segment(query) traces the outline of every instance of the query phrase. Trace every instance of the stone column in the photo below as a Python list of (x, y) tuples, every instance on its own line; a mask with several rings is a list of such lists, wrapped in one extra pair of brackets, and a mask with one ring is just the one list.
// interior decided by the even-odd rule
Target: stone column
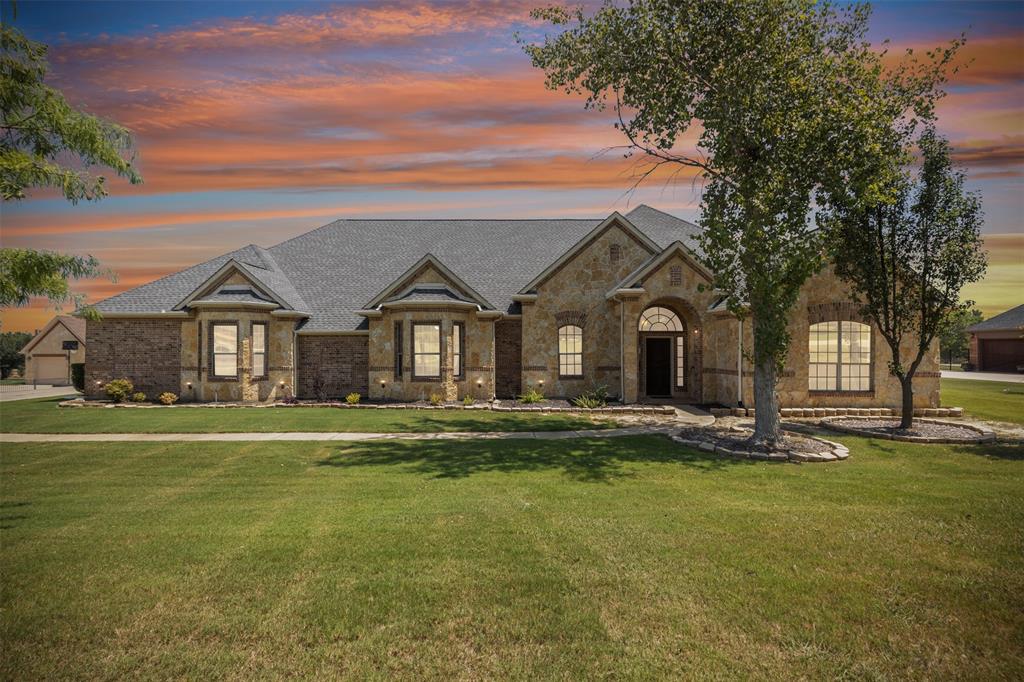
[[(458, 397), (457, 387), (454, 378), (454, 346), (453, 342), (454, 326), (451, 320), (441, 320), (441, 335), (443, 340), (442, 349), (441, 380), (441, 391), (446, 401), (455, 401)], [(465, 349), (463, 349), (463, 358), (465, 361)]]

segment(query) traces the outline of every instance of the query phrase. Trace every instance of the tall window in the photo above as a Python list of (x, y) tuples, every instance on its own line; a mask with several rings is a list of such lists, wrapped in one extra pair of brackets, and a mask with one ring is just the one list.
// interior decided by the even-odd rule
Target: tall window
[(456, 321), (453, 325), (453, 366), (454, 376), (458, 378), (464, 377), (463, 353), (465, 332), (463, 323)]
[(394, 351), (394, 376), (396, 380), (400, 380), (403, 376), (404, 353), (403, 342), (403, 322), (399, 321), (394, 323), (394, 335), (393, 339)]
[(571, 325), (559, 327), (558, 337), (559, 375), (563, 377), (582, 377), (582, 330), (579, 326)]
[(831, 321), (811, 325), (809, 335), (809, 389), (813, 391), (867, 391), (871, 389), (871, 329), (869, 325), (851, 321)]
[(441, 342), (440, 323), (417, 323), (412, 325), (413, 341), (413, 374), (415, 378), (440, 378), (441, 354)]
[(212, 328), (213, 342), (212, 346), (213, 358), (213, 376), (218, 377), (237, 377), (238, 357), (237, 352), (238, 328), (236, 323), (215, 323)]
[(676, 350), (676, 387), (682, 389), (686, 389), (686, 368), (685, 345), (685, 337), (681, 335), (675, 338)]
[(254, 378), (265, 378), (267, 374), (266, 347), (267, 323), (253, 323), (251, 337), (252, 370)]

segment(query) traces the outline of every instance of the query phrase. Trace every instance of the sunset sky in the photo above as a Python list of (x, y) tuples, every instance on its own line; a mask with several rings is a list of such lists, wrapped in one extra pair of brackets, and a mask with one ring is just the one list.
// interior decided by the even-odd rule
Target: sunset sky
[[(2, 205), (2, 244), (94, 255), (118, 273), (118, 281), (79, 282), (77, 288), (94, 301), (252, 242), (266, 247), (340, 217), (470, 217), (603, 216), (641, 202), (698, 221), (699, 188), (687, 178), (673, 185), (658, 181), (627, 197), (632, 171), (619, 154), (597, 155), (605, 147), (621, 143), (606, 113), (583, 111), (581, 98), (545, 91), (542, 73), (532, 68), (513, 38), (515, 32), (539, 38), (541, 28), (528, 22), (528, 10), (543, 0), (487, 2), (216, 3), (20, 2), (15, 26), (51, 47), (52, 83), (63, 90), (72, 104), (124, 124), (135, 133), (143, 186), (113, 181), (109, 198), (73, 206), (51, 193), (37, 192), (24, 201)], [(969, 292), (990, 315), (1024, 300), (1024, 3), (877, 2), (872, 24), (872, 40), (891, 39), (894, 48), (938, 46), (968, 31), (964, 57), (974, 61), (955, 77), (940, 108), (942, 130), (950, 137), (975, 189), (982, 191), (992, 263), (989, 280)], [(34, 330), (54, 313), (37, 301), (29, 308), (3, 312), (2, 330)]]

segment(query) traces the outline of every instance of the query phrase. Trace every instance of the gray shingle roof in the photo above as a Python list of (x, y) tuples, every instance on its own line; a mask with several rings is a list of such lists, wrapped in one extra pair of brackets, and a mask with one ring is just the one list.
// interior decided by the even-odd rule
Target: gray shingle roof
[(967, 328), (967, 332), (984, 331), (1012, 331), (1024, 328), (1024, 303), (993, 317), (971, 326)]
[(468, 298), (459, 294), (446, 286), (416, 286), (401, 294), (387, 299), (384, 303), (447, 303), (452, 302), (475, 303)]
[[(311, 313), (303, 331), (340, 331), (365, 328), (366, 320), (355, 312), (428, 253), (437, 254), (444, 264), (498, 309), (505, 312), (513, 306), (512, 296), (603, 221), (599, 219), (451, 220), (339, 220), (266, 249), (253, 244), (97, 303), (99, 312), (157, 312), (171, 309), (232, 259), (244, 264), (256, 279), (295, 309)], [(625, 215), (636, 227), (662, 248), (677, 240), (696, 250), (694, 239), (699, 230), (698, 226), (642, 204)]]

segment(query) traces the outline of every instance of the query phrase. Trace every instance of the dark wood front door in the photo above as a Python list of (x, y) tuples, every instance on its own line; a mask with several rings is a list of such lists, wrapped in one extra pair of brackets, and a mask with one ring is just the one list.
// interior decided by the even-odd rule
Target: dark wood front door
[(646, 338), (645, 354), (646, 364), (645, 378), (646, 382), (646, 394), (651, 397), (671, 397), (672, 359), (672, 338)]

